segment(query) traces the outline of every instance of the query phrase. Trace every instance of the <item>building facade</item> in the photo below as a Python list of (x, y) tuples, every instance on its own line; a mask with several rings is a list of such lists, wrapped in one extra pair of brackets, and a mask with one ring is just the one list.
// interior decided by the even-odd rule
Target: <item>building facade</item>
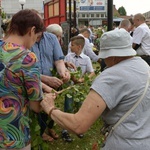
[[(92, 25), (97, 26), (102, 25), (104, 20), (106, 20), (107, 16), (107, 0), (76, 0), (72, 0), (71, 3), (71, 8), (72, 12), (71, 17), (72, 15), (72, 21), (74, 18), (74, 13), (76, 13), (76, 24), (79, 26), (83, 24), (86, 25)], [(67, 0), (67, 20), (69, 17), (69, 0)], [(74, 10), (74, 1), (75, 1), (76, 5), (76, 10)]]
[[(45, 25), (47, 26), (48, 24), (55, 23), (61, 24), (65, 21), (70, 22), (71, 20), (72, 24), (76, 24), (78, 26), (82, 24), (85, 25), (98, 25), (96, 26), (102, 25), (104, 20), (106, 21), (107, 15), (107, 0), (45, 0), (44, 3), (44, 15)], [(70, 12), (69, 10), (71, 5), (71, 15)], [(71, 16), (71, 19), (70, 17)]]
[[(22, 9), (21, 4), (20, 6), (19, 0), (1, 0), (1, 10), (6, 13), (6, 17), (9, 18), (11, 18), (13, 14), (14, 14), (20, 10)], [(43, 0), (26, 0), (26, 2), (23, 6), (24, 10), (26, 8), (31, 9), (35, 9), (41, 13), (43, 16), (44, 9), (43, 4)]]
[[(76, 19), (76, 23), (78, 26), (82, 24), (87, 25), (102, 25), (104, 20), (106, 20), (107, 16), (107, 0), (70, 0), (71, 2), (71, 19), (72, 21)], [(62, 22), (70, 20), (69, 19), (69, 0), (26, 0), (26, 2), (23, 7), (25, 10), (25, 8), (34, 9), (38, 10), (43, 16), (44, 13), (45, 23), (46, 26), (51, 23), (57, 23), (61, 24)], [(1, 1), (1, 5), (2, 11), (4, 11), (6, 13), (6, 17), (9, 18), (11, 18), (13, 14), (20, 10), (21, 10), (21, 5), (19, 4), (19, 0), (3, 0)], [(74, 3), (76, 3), (76, 7), (74, 11)], [(77, 18), (74, 18), (74, 14), (75, 16)], [(45, 4), (45, 7), (42, 5)]]

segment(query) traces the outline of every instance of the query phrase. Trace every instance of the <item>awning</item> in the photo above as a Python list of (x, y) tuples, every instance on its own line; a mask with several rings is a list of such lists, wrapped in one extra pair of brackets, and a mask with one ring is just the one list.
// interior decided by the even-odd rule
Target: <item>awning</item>
[(113, 22), (119, 22), (125, 19), (121, 18), (113, 18)]

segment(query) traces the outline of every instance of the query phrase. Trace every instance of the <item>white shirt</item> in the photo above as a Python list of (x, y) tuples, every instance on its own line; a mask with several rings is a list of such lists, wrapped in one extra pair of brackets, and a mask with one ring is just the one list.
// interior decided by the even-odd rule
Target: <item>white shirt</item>
[[(88, 56), (90, 57), (90, 58), (93, 62), (97, 62), (99, 58), (93, 51), (92, 48), (93, 48), (90, 42), (89, 43), (89, 39), (85, 38), (82, 34), (77, 35), (80, 36), (84, 37), (85, 40), (85, 44), (83, 49), (83, 53)], [(72, 52), (71, 51), (70, 47), (71, 43), (71, 41), (68, 46), (68, 53)]]
[(81, 67), (82, 73), (82, 74), (94, 72), (94, 71), (91, 60), (90, 59), (88, 56), (82, 53), (81, 52), (80, 56), (76, 57), (76, 54), (74, 53), (69, 53), (65, 56), (65, 60), (64, 61), (73, 63), (76, 67)]
[(136, 44), (141, 44), (141, 46), (136, 50), (138, 55), (149, 55), (150, 57), (150, 31), (149, 27), (145, 24), (147, 23), (144, 23), (142, 24), (136, 28), (133, 34), (133, 37), (132, 42)]

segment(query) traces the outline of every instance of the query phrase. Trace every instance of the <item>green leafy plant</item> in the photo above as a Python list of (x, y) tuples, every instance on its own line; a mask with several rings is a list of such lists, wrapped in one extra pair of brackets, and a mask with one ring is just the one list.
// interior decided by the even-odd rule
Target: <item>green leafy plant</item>
[[(99, 67), (97, 67), (95, 71), (96, 75), (96, 76), (91, 79), (88, 78), (88, 75), (85, 75), (84, 78), (84, 82), (82, 83), (73, 84), (73, 81), (71, 80), (68, 82), (62, 85), (58, 92), (58, 95), (55, 101), (55, 106), (62, 110), (63, 110), (65, 97), (72, 98), (72, 96), (74, 100), (73, 107), (73, 111), (74, 113), (77, 112), (89, 91), (91, 85), (93, 80), (100, 72)], [(38, 123), (38, 119), (37, 114), (31, 111), (30, 115), (31, 121), (30, 127), (31, 131), (31, 145), (33, 150), (39, 150), (40, 147), (45, 150), (48, 150), (49, 145), (47, 142), (43, 141), (40, 135), (40, 127)], [(77, 71), (73, 72), (71, 72), (71, 76), (73, 76), (77, 78), (77, 79), (81, 78), (82, 74), (81, 68), (78, 68)], [(57, 76), (58, 77), (56, 70), (52, 70), (53, 76)]]

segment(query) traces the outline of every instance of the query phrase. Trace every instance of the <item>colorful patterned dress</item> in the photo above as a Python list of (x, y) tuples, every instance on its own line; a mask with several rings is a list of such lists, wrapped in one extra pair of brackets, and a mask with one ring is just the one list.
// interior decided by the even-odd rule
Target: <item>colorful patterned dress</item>
[(29, 144), (31, 139), (30, 134), (29, 123), (30, 119), (29, 118), (29, 101), (38, 101), (42, 100), (43, 96), (41, 83), (40, 78), (40, 74), (37, 65), (37, 59), (35, 55), (31, 52), (23, 47), (16, 44), (10, 43), (6, 43), (0, 40), (0, 148), (23, 148)]

